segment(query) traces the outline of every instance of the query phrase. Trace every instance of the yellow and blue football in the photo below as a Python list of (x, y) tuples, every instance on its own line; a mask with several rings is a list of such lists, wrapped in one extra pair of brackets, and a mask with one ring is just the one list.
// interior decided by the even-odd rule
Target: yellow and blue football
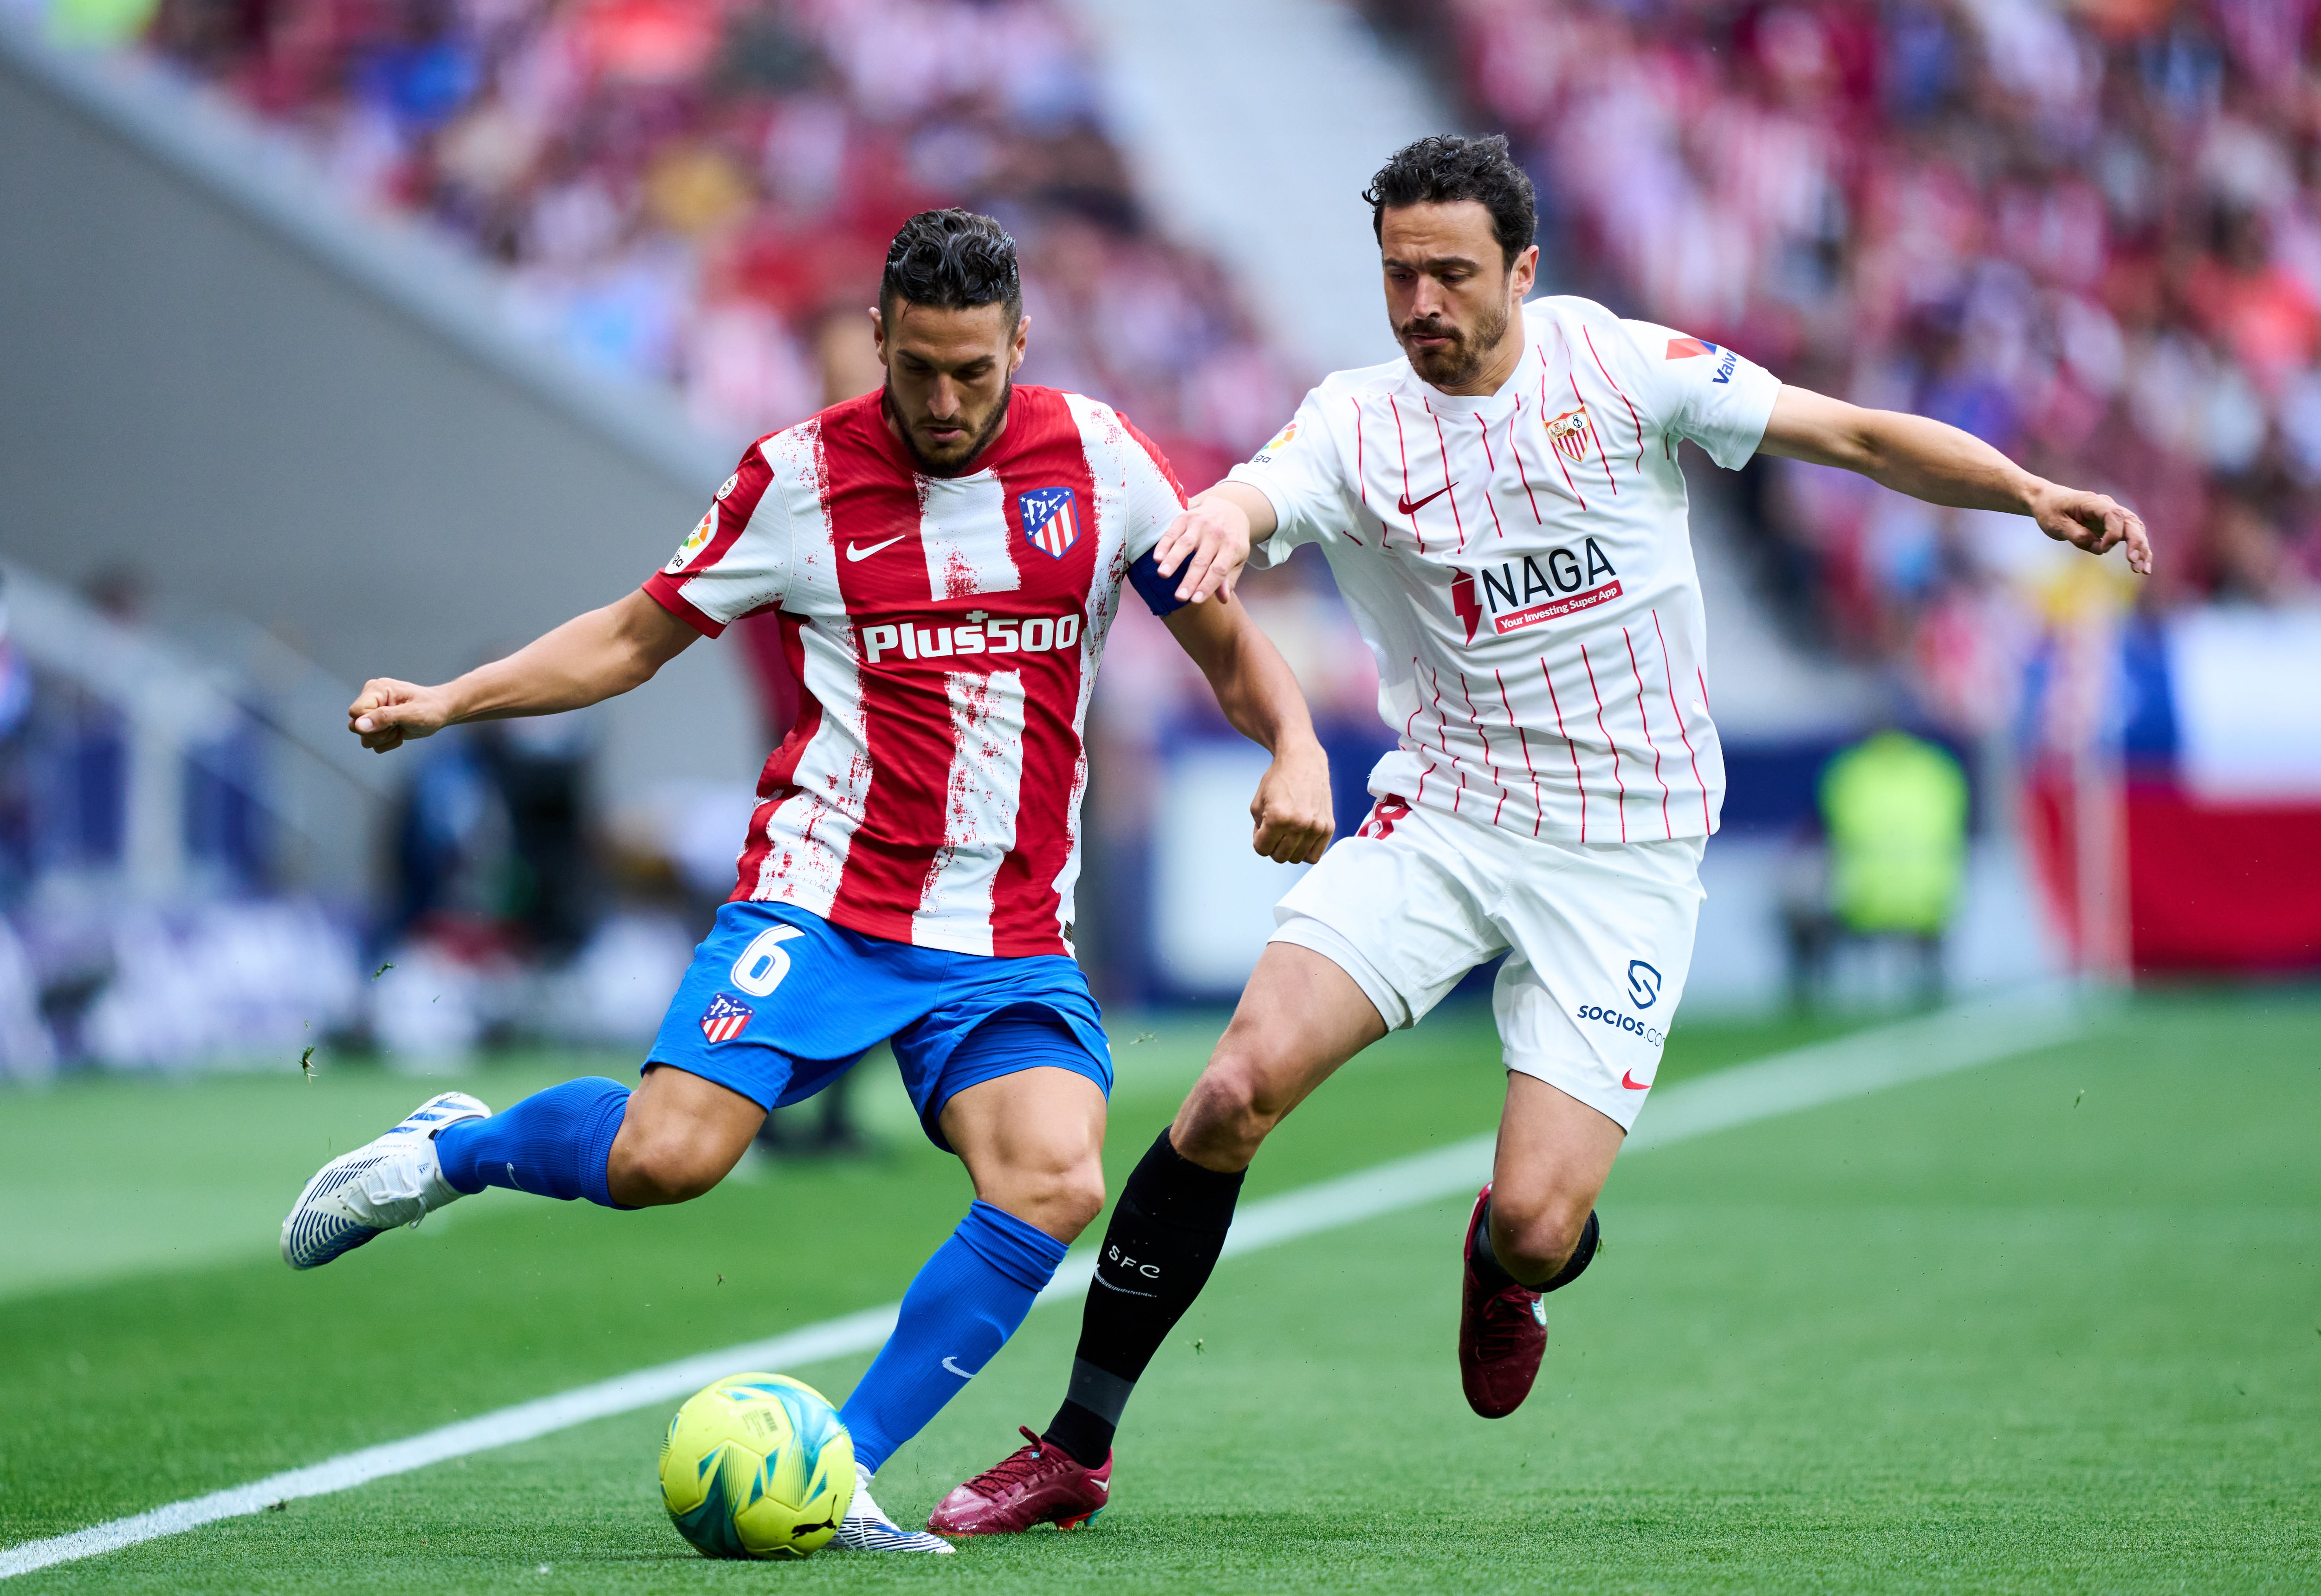
[(769, 1373), (742, 1373), (720, 1379), (688, 1400), (673, 1418), (660, 1455), (660, 1475), (664, 1503), (679, 1532), (705, 1556), (771, 1559), (805, 1557), (829, 1541), (851, 1505), (856, 1485), (852, 1444), (834, 1410), (818, 1392), (796, 1380)]

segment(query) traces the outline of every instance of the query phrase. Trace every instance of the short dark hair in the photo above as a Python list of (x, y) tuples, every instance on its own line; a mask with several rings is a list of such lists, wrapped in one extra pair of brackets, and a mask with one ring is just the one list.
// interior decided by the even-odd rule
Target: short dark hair
[(1007, 331), (1011, 335), (1022, 319), (1023, 295), (1015, 242), (996, 219), (959, 208), (926, 211), (911, 217), (896, 234), (887, 253), (879, 290), (880, 313), (890, 317), (896, 300), (942, 309), (964, 309), (992, 304), (1005, 304)]
[(1473, 201), (1482, 204), (1491, 215), (1493, 235), (1503, 251), (1503, 263), (1510, 268), (1517, 256), (1534, 242), (1537, 227), (1536, 195), (1532, 179), (1512, 156), (1505, 135), (1477, 138), (1434, 134), (1404, 146), (1379, 169), (1361, 196), (1372, 206), (1374, 234), (1382, 238), (1382, 219), (1385, 209), (1423, 204)]

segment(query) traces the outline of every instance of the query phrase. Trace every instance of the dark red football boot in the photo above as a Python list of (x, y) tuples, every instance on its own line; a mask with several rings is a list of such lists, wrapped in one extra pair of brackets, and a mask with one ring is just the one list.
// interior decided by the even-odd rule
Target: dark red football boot
[(1548, 1339), (1543, 1293), (1515, 1283), (1494, 1291), (1479, 1281), (1474, 1265), (1474, 1232), (1491, 1188), (1484, 1185), (1470, 1213), (1462, 1241), (1462, 1309), (1458, 1348), (1463, 1392), (1473, 1411), (1488, 1419), (1505, 1417), (1521, 1405), (1534, 1384)]
[(1020, 1533), (1049, 1521), (1069, 1531), (1092, 1519), (1107, 1504), (1112, 1459), (1109, 1453), (1100, 1469), (1090, 1470), (1026, 1428), (1018, 1427), (1029, 1443), (989, 1470), (948, 1492), (928, 1519), (929, 1530), (945, 1536)]

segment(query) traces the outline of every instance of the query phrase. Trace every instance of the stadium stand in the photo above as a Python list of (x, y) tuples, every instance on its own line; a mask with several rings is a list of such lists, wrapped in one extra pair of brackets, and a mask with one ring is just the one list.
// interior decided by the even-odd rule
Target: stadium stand
[(1027, 377), (1107, 395), (1157, 435), (1192, 477), (1213, 473), (1278, 423), (1295, 394), (1214, 263), (1150, 228), (1117, 151), (1099, 130), (1097, 77), (1067, 14), (1044, 0), (814, 0), (776, 7), (666, 0), (601, 0), (584, 6), (517, 3), (241, 5), (239, 0), (163, 0), (142, 31), (147, 48), (307, 142), (348, 191), (368, 204), (417, 213), (508, 268), (507, 303), (514, 318), (596, 361), (680, 386), (697, 422), (735, 438), (787, 423), (822, 403), (813, 346), (833, 317), (866, 304), (897, 216), (953, 202), (999, 213), (1027, 246), (1029, 306), (1041, 330)]
[[(2298, 62), (2310, 59), (2316, 8), (2299, 3), (2177, 6), (2119, 0), (2062, 9), (2030, 0), (1670, 6), (1497, 0), (1383, 0), (1372, 8), (1412, 36), (1426, 29), (1451, 41), (1446, 65), (1479, 120), (1515, 135), (1543, 191), (1549, 281), (1743, 349), (1805, 385), (1934, 414), (1979, 434), (2062, 480), (2103, 482), (2142, 508), (2162, 548), (2147, 603), (2164, 609), (2209, 598), (2274, 604), (2309, 590), (2321, 564), (2321, 226), (2314, 100)], [(1962, 730), (1987, 725), (1995, 556), (1965, 521), (1934, 516), (1855, 478), (1776, 461), (1754, 488), (1764, 556), (1799, 625), (1852, 655), (1912, 658), (1929, 682), (1929, 711)]]

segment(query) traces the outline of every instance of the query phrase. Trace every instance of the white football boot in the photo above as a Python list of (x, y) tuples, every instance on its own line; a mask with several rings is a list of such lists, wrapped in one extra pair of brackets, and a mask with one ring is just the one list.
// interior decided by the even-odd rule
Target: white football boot
[(856, 1552), (902, 1552), (950, 1554), (956, 1550), (949, 1542), (929, 1533), (902, 1529), (881, 1510), (870, 1495), (871, 1474), (858, 1462), (856, 1468), (856, 1490), (851, 1505), (829, 1546)]
[(383, 1136), (325, 1164), (307, 1183), (284, 1221), (280, 1240), (281, 1257), (294, 1269), (308, 1269), (325, 1264), (399, 1225), (417, 1226), (425, 1215), (461, 1196), (443, 1179), (433, 1138), (445, 1126), (489, 1116), (491, 1110), (478, 1100), (461, 1093), (446, 1093), (429, 1100)]

